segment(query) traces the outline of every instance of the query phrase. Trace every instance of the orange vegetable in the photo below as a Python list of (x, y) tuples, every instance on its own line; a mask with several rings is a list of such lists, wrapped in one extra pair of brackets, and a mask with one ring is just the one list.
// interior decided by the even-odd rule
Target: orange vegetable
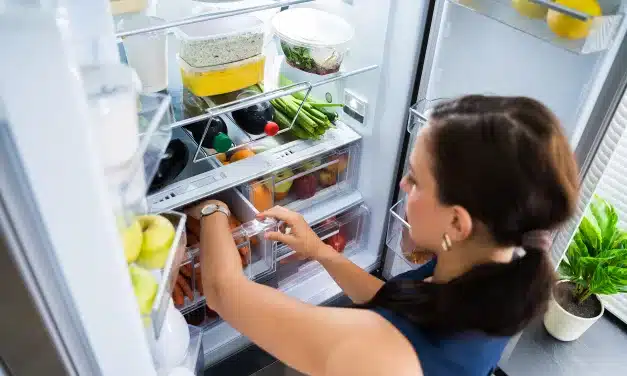
[(258, 211), (264, 211), (270, 209), (274, 204), (272, 194), (268, 188), (263, 184), (256, 183), (251, 185), (251, 192), (250, 194), (252, 203)]
[(190, 300), (194, 300), (194, 294), (190, 286), (188, 281), (182, 276), (179, 274), (177, 277), (177, 283), (181, 288), (183, 292)]
[(255, 155), (255, 154), (252, 150), (248, 149), (243, 149), (235, 152), (230, 158), (230, 163), (233, 163), (243, 159), (251, 157)]
[(184, 299), (183, 292), (180, 286), (176, 283), (173, 290), (172, 295), (174, 302), (175, 306), (182, 306), (184, 303)]

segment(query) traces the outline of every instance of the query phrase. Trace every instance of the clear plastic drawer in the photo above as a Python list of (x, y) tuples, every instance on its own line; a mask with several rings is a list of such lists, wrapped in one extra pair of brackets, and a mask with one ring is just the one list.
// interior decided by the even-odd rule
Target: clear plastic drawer
[[(235, 188), (210, 197), (225, 203), (231, 211), (231, 222), (232, 234), (241, 258), (244, 272), (250, 280), (259, 280), (275, 272), (275, 255), (272, 242), (265, 239), (263, 233), (276, 229), (276, 221), (270, 220), (261, 222), (255, 219), (258, 212), (250, 202)], [(198, 317), (202, 307), (202, 320), (195, 318), (188, 320), (189, 324), (199, 326), (206, 324), (203, 320), (211, 318), (214, 314), (205, 308), (201, 279), (199, 242), (200, 222), (194, 218), (188, 217), (187, 228), (187, 247), (186, 256), (180, 267), (172, 293), (175, 306), (180, 309), (187, 318), (192, 310)]]
[[(347, 210), (337, 215), (325, 219), (313, 225), (312, 228), (317, 235), (327, 244), (334, 248), (337, 252), (348, 254), (355, 250), (363, 248), (365, 240), (364, 232), (367, 227), (367, 222), (369, 218), (369, 210), (364, 204)], [(289, 247), (281, 243), (277, 243), (277, 262), (284, 264), (294, 260), (296, 258), (293, 251)]]

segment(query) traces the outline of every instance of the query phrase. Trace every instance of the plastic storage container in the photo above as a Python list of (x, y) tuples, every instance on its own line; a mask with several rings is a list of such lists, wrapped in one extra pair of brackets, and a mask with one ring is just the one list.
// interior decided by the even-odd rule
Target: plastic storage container
[(295, 8), (280, 12), (274, 16), (272, 23), (274, 31), (280, 39), (280, 43), (287, 63), (296, 68), (311, 73), (322, 75), (338, 72), (348, 49), (348, 45), (354, 34), (354, 28), (341, 17), (320, 10), (305, 8)]
[[(349, 209), (339, 214), (328, 218), (312, 226), (312, 229), (323, 242), (334, 248), (337, 252), (350, 254), (352, 250), (357, 250), (365, 245), (364, 232), (367, 227), (367, 222), (370, 214), (368, 208), (364, 205), (360, 205)], [(284, 264), (291, 261), (294, 252), (288, 247), (281, 243), (277, 243), (277, 262)]]
[(262, 81), (264, 77), (264, 71), (265, 57), (262, 55), (258, 55), (251, 58), (228, 64), (199, 68), (191, 66), (178, 55), (178, 60), (181, 72), (183, 85), (191, 91), (194, 95), (201, 96), (212, 96), (231, 92), (245, 88), (258, 83)]
[(301, 210), (328, 199), (346, 190), (354, 189), (355, 177), (354, 171), (356, 164), (354, 160), (358, 154), (356, 145), (351, 145), (282, 169), (274, 173), (273, 201), (262, 200), (263, 195), (261, 189), (254, 185), (248, 185), (242, 186), (244, 195), (250, 199), (258, 210), (262, 211), (275, 205), (283, 206), (293, 210)]
[(264, 42), (264, 22), (252, 15), (245, 15), (217, 19), (183, 26), (176, 30), (176, 34), (180, 40), (179, 55), (190, 66), (199, 68), (226, 64), (250, 58), (262, 54)]

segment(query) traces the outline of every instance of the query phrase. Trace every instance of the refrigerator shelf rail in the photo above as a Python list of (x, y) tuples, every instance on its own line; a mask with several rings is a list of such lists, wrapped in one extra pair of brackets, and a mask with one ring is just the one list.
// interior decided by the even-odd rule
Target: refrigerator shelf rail
[(233, 9), (213, 11), (188, 17), (154, 26), (124, 31), (116, 32), (116, 38), (122, 38), (135, 35), (163, 30), (190, 24), (239, 15), (249, 13), (300, 4), (311, 2), (314, 0), (268, 0), (266, 4), (263, 4)]
[(461, 7), (477, 13), (556, 46), (576, 54), (590, 54), (605, 50), (611, 46), (624, 16), (620, 11), (620, 4), (611, 0), (599, 0), (602, 10), (602, 16), (591, 16), (583, 12), (553, 2), (549, 0), (529, 0), (530, 4), (544, 7), (574, 19), (590, 23), (587, 35), (583, 38), (574, 40), (561, 37), (555, 34), (548, 26), (544, 16), (540, 14), (538, 18), (530, 18), (518, 12), (512, 5), (511, 0), (446, 0), (452, 6)]

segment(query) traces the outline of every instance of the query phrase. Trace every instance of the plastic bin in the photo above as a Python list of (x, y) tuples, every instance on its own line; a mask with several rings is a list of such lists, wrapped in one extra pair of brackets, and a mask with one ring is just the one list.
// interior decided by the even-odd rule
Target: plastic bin
[[(238, 222), (233, 225), (232, 233), (241, 256), (245, 275), (251, 280), (259, 280), (275, 272), (275, 255), (272, 242), (264, 239), (263, 233), (276, 229), (276, 223), (271, 220), (264, 222), (257, 221), (255, 217), (258, 212), (250, 202), (235, 188), (218, 194), (212, 197), (227, 204), (232, 213), (231, 220)], [(181, 289), (176, 293), (182, 293), (183, 297), (173, 294), (175, 306), (181, 310), (188, 320), (188, 324), (202, 326), (208, 324), (202, 320), (214, 318), (215, 314), (203, 308), (203, 312), (201, 315), (199, 308), (204, 306), (204, 299), (200, 277), (199, 242), (198, 235), (200, 223), (192, 218), (188, 218), (187, 235), (187, 256), (181, 265), (177, 279)]]
[(210, 66), (200, 68), (191, 66), (179, 56), (177, 58), (181, 73), (183, 85), (195, 95), (200, 96), (212, 96), (236, 91), (253, 85), (263, 81), (264, 73), (265, 58), (262, 54), (247, 59), (222, 65)]
[[(354, 188), (355, 180), (356, 158), (358, 154), (357, 145), (351, 145), (310, 159), (298, 164), (281, 169), (273, 174), (273, 203), (262, 202), (266, 208), (276, 205), (283, 206), (296, 211), (305, 209), (340, 193)], [(258, 206), (259, 200), (250, 199), (256, 206), (258, 210), (263, 211), (262, 207)], [(251, 197), (249, 191), (243, 191), (247, 197)]]
[(242, 15), (190, 24), (179, 27), (175, 33), (180, 40), (179, 55), (184, 61), (192, 67), (207, 67), (221, 65), (235, 62), (250, 58), (261, 54), (264, 46), (264, 22), (253, 15), (246, 14)]
[[(322, 240), (327, 244), (332, 246), (335, 250), (341, 253), (349, 253), (354, 250), (362, 248), (365, 244), (364, 232), (367, 227), (370, 213), (368, 208), (364, 205), (351, 208), (339, 214), (325, 219), (313, 225), (312, 229), (318, 236)], [(277, 262), (284, 264), (293, 260), (292, 256), (294, 252), (288, 247), (281, 243), (277, 243)]]

